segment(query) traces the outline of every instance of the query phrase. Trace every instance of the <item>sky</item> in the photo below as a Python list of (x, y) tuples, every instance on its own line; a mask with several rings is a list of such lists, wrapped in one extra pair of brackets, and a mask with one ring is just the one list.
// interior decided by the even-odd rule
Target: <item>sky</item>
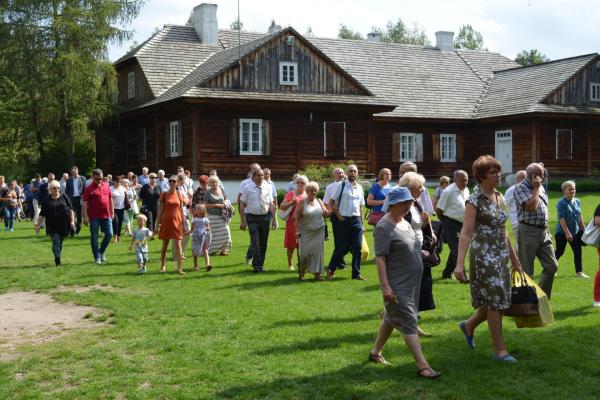
[[(580, 55), (600, 52), (600, 42), (598, 32), (600, 17), (600, 0), (412, 0), (302, 0), (295, 2), (287, 2), (280, 0), (239, 0), (240, 19), (244, 30), (255, 32), (266, 32), (272, 20), (283, 27), (292, 26), (303, 35), (310, 27), (315, 37), (336, 37), (341, 23), (365, 36), (373, 26), (382, 27), (390, 20), (395, 21), (400, 17), (408, 26), (417, 23), (425, 30), (431, 43), (435, 45), (435, 32), (440, 30), (457, 32), (462, 24), (470, 24), (483, 35), (484, 45), (488, 50), (499, 53), (512, 59), (522, 50), (537, 49), (553, 60)], [(114, 61), (127, 52), (134, 41), (143, 42), (157, 29), (166, 24), (185, 24), (194, 6), (201, 4), (201, 0), (147, 0), (139, 15), (126, 29), (134, 31), (133, 39), (121, 45), (112, 45), (109, 50), (109, 58)], [(228, 29), (231, 23), (237, 19), (238, 0), (212, 0), (218, 5), (217, 14), (219, 28)]]

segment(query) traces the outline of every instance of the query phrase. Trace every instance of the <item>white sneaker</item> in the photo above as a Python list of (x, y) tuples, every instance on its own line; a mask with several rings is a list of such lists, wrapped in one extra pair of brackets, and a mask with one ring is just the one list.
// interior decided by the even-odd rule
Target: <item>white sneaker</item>
[(95, 263), (99, 265), (102, 264), (101, 258), (99, 257), (98, 256), (95, 260)]
[(579, 272), (576, 275), (579, 277), (584, 278), (588, 278), (590, 277), (583, 272)]
[(596, 307), (600, 308), (600, 301), (596, 302), (598, 301), (594, 301), (594, 307)]
[(101, 262), (105, 263), (107, 260), (105, 254), (101, 254), (100, 256)]

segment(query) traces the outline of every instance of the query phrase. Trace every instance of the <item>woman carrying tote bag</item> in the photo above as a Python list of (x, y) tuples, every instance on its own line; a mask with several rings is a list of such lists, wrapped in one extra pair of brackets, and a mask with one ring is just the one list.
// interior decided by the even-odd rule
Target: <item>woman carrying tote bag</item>
[[(594, 288), (594, 307), (600, 307), (600, 203), (596, 209), (594, 213), (594, 217), (592, 221), (586, 228), (583, 236), (587, 239), (586, 235), (589, 236), (595, 236), (596, 239), (594, 243), (590, 239), (590, 242), (585, 242), (597, 248), (599, 264), (598, 269), (595, 275)], [(593, 224), (593, 226), (589, 226)]]

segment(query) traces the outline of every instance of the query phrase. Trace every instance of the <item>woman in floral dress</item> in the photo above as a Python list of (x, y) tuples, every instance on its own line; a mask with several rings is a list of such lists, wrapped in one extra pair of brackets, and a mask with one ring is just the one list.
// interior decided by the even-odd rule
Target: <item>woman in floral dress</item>
[(501, 174), (501, 164), (494, 158), (488, 155), (479, 157), (473, 164), (473, 174), (477, 180), (478, 184), (466, 204), (464, 222), (460, 237), (457, 262), (455, 273), (459, 280), (466, 281), (464, 263), (467, 249), (470, 249), (469, 273), (472, 304), (476, 311), (468, 320), (461, 322), (459, 326), (470, 348), (475, 349), (474, 331), (478, 325), (487, 320), (494, 347), (494, 360), (513, 363), (518, 361), (506, 351), (502, 333), (502, 312), (511, 306), (511, 276), (508, 264), (509, 256), (514, 270), (522, 271), (520, 263), (512, 247), (505, 224), (508, 217), (503, 196), (496, 189), (500, 182)]

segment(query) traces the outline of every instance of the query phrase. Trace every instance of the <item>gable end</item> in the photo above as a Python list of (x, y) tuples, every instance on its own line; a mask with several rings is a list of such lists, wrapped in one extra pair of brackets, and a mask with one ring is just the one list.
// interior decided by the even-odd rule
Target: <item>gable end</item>
[(600, 102), (592, 100), (592, 83), (600, 84), (600, 55), (597, 55), (547, 96), (541, 102), (545, 104), (571, 106), (583, 106), (600, 107)]

